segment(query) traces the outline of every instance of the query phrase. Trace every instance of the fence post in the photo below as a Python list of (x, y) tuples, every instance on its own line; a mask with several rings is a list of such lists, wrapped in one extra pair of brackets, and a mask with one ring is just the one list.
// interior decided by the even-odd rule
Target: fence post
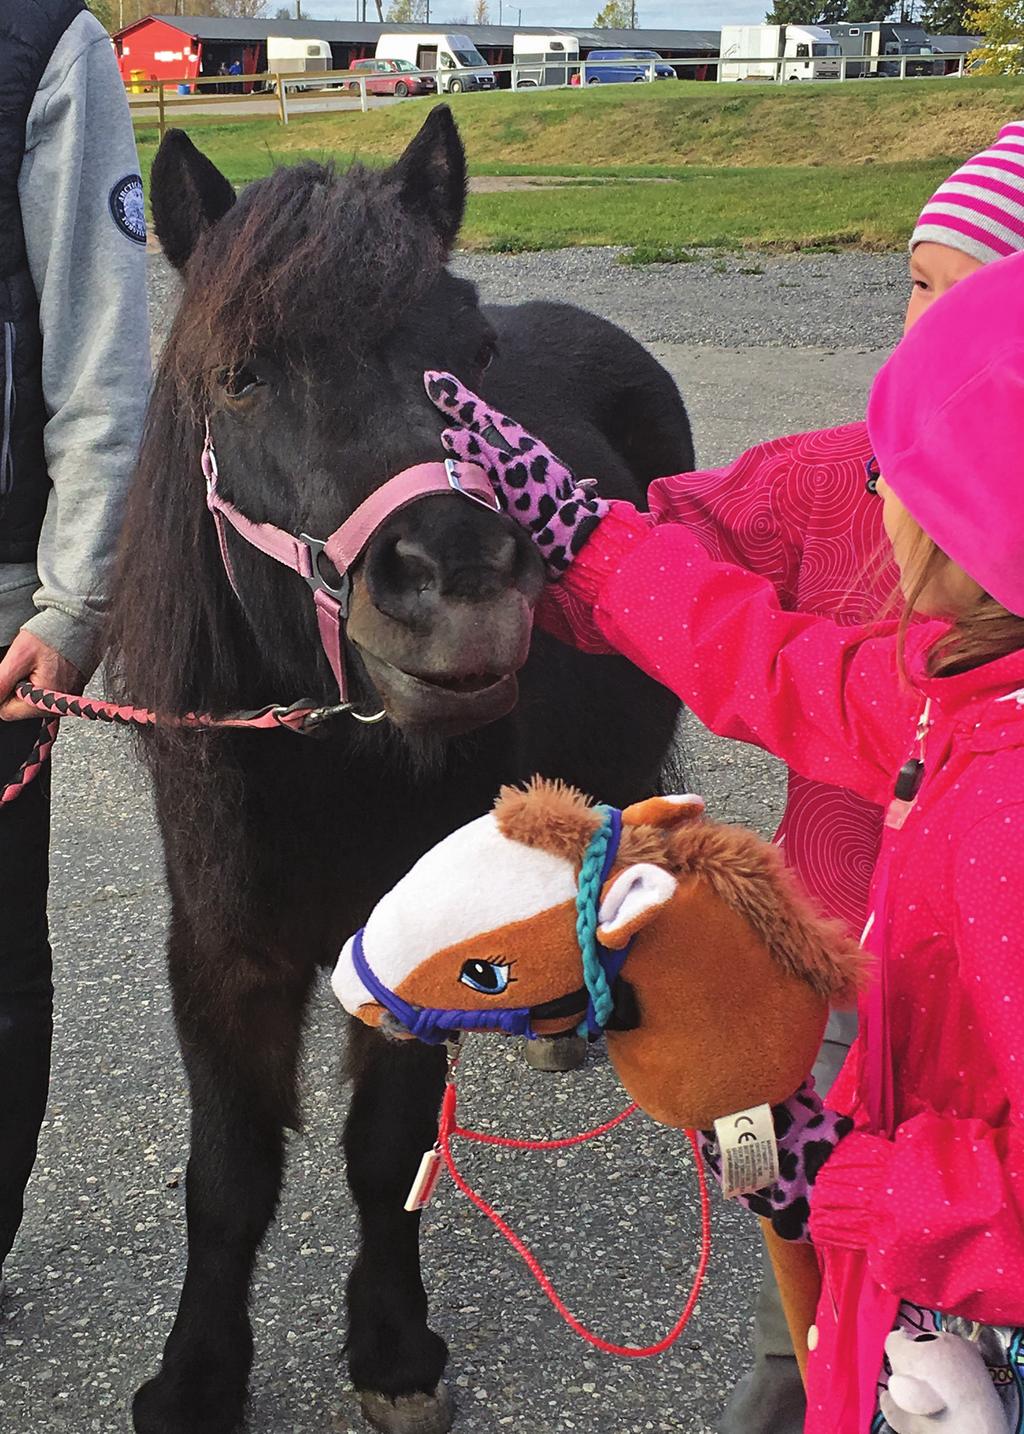
[(164, 89), (162, 82), (158, 82), (158, 131), (161, 143), (164, 137), (166, 129), (165, 118)]
[(900, 74), (899, 76), (901, 80), (905, 80), (907, 76), (906, 73), (907, 55), (903, 54), (900, 58)]
[(365, 78), (360, 77), (359, 81), (360, 105), (361, 112), (367, 112), (368, 107), (367, 102), (367, 90)]
[(510, 73), (510, 86), (512, 90), (518, 90), (518, 66), (514, 61)]
[(280, 74), (275, 74), (275, 80), (277, 91), (281, 123), (284, 125), (288, 125), (288, 118), (286, 88), (283, 80)]

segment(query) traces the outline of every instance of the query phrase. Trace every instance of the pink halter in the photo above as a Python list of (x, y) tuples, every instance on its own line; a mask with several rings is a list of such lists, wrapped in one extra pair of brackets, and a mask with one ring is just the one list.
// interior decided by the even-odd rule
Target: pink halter
[[(458, 493), (498, 513), (501, 509), (489, 479), (480, 467), (451, 459), (414, 465), (394, 476), (368, 497), (325, 541), (302, 533), (298, 537), (268, 523), (255, 523), (219, 494), (217, 461), (207, 420), (201, 466), (206, 480), (207, 506), (215, 521), (222, 560), (236, 596), (240, 596), (227, 549), (225, 522), (255, 548), (298, 573), (311, 587), (321, 641), (337, 683), (342, 704), (348, 702), (342, 638), (351, 592), (350, 571), (379, 527), (388, 517), (421, 498), (433, 494)], [(334, 588), (324, 578), (318, 563), (323, 553), (340, 574), (340, 585)]]

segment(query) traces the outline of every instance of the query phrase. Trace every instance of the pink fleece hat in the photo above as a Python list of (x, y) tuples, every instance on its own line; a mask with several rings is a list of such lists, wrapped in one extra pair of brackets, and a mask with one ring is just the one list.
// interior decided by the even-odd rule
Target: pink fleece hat
[(909, 331), (875, 379), (867, 412), (868, 429), (883, 477), (924, 531), (998, 603), (1024, 617), (1024, 253), (975, 271), (933, 304)]
[(984, 263), (1024, 250), (1024, 120), (1005, 124), (992, 145), (963, 164), (938, 189), (926, 205), (911, 236), (910, 249), (923, 242), (933, 242), (957, 249)]

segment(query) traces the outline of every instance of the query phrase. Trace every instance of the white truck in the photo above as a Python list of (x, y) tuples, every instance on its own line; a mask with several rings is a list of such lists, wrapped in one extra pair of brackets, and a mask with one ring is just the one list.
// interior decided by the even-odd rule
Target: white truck
[(379, 37), (376, 48), (376, 58), (409, 60), (424, 72), (436, 72), (438, 92), (454, 93), (496, 89), (496, 77), (467, 35), (458, 33), (383, 32)]
[(563, 33), (540, 34), (515, 33), (513, 44), (513, 61), (515, 65), (515, 87), (530, 88), (548, 86), (567, 86), (579, 67), (579, 38)]
[(333, 69), (331, 45), (325, 40), (270, 35), (266, 42), (266, 67), (270, 72), (287, 75), (310, 74), (313, 78), (308, 86), (297, 84), (288, 86), (289, 90), (298, 90), (315, 87), (321, 83), (315, 76)]
[(745, 80), (782, 81), (838, 79), (840, 75), (840, 46), (824, 28), (818, 26), (789, 24), (785, 25), (734, 25), (722, 27), (718, 79), (725, 82)]

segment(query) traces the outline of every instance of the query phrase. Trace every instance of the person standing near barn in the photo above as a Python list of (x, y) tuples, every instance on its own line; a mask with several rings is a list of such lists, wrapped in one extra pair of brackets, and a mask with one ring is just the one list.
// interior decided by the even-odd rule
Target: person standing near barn
[[(80, 0), (6, 0), (0, 12), (0, 680), (0, 782), (14, 775), (36, 742), (40, 719), (14, 694), (18, 681), (78, 692), (99, 661), (105, 589), (122, 507), (142, 427), (150, 370), (145, 258), (145, 211), (130, 116), (110, 37)], [(19, 1226), (48, 1093), (53, 995), (47, 921), (49, 790), (45, 772), (0, 811), (0, 1278)]]

